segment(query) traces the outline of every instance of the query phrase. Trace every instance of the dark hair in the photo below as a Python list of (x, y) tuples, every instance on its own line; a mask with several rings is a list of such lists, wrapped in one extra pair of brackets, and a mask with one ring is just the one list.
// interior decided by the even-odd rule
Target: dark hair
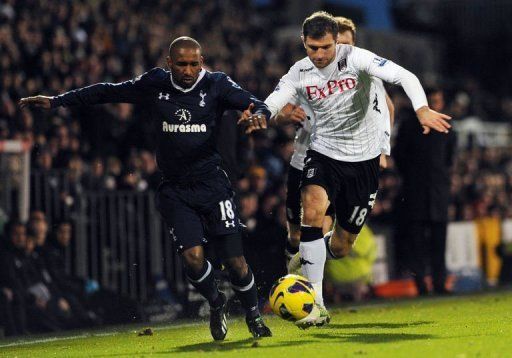
[(169, 55), (172, 55), (173, 51), (174, 51), (179, 48), (188, 48), (199, 49), (201, 52), (201, 46), (198, 41), (190, 37), (186, 36), (182, 36), (173, 40), (169, 47)]
[(338, 24), (334, 17), (330, 14), (324, 11), (319, 11), (314, 13), (307, 18), (305, 20), (302, 27), (302, 33), (305, 40), (308, 36), (314, 39), (318, 39), (324, 36), (329, 33), (336, 39), (338, 32)]

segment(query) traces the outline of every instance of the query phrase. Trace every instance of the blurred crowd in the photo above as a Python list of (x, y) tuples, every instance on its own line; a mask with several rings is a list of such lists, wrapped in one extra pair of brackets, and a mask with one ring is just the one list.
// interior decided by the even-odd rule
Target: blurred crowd
[[(24, 139), (32, 144), (32, 170), (39, 175), (50, 177), (62, 173), (70, 184), (59, 196), (68, 205), (72, 205), (74, 197), (87, 190), (155, 190), (160, 180), (154, 157), (150, 123), (136, 106), (122, 104), (75, 108), (44, 112), (37, 110), (20, 110), (17, 104), (19, 98), (38, 94), (55, 95), (70, 89), (102, 81), (117, 82), (132, 78), (156, 66), (163, 66), (170, 41), (177, 36), (190, 35), (201, 42), (208, 69), (224, 71), (245, 88), (264, 99), (293, 62), (304, 56), (300, 43), (280, 43), (274, 34), (286, 17), (276, 15), (272, 9), (253, 11), (250, 1), (131, 0), (87, 1), (4, 0), (0, 7), (0, 139)], [(236, 182), (241, 217), (247, 227), (247, 245), (252, 248), (270, 241), (285, 243), (285, 177), (293, 149), (294, 127), (283, 127), (256, 134), (249, 138), (240, 136), (232, 142), (238, 163), (230, 174)], [(1, 283), (4, 303), (11, 305), (28, 302), (24, 309), (32, 317), (54, 314), (55, 327), (75, 327), (97, 324), (103, 317), (88, 309), (87, 295), (72, 295), (60, 285), (55, 274), (61, 267), (47, 267), (51, 282), (39, 267), (49, 248), (58, 245), (60, 226), (56, 226), (50, 242), (41, 241), (34, 227), (36, 219), (32, 215), (29, 224), (12, 222), (4, 230), (4, 255), (27, 263), (28, 279), (19, 287), (27, 301), (19, 301), (17, 292)], [(509, 149), (468, 147), (458, 150), (452, 177), (452, 202), (449, 210), (450, 220), (468, 220), (488, 215), (512, 217), (512, 209), (506, 204), (512, 201), (512, 162)], [(512, 98), (495, 98), (480, 88), (477, 81), (468, 78), (456, 84), (447, 82), (447, 112), (459, 121), (471, 115), (486, 120), (511, 122), (512, 118)], [(381, 173), (379, 196), (369, 222), (392, 223), (394, 202), (400, 199), (400, 179), (390, 158), (388, 168)], [(400, 91), (391, 90), (390, 94), (394, 100), (399, 125), (400, 111), (408, 106), (408, 101)], [(235, 123), (235, 115), (227, 115), (225, 119)], [(273, 245), (272, 250), (282, 253), (282, 247)], [(269, 271), (278, 272), (285, 268), (276, 266)], [(34, 284), (40, 288), (35, 295), (32, 289)], [(259, 250), (247, 250), (255, 257)], [(28, 327), (12, 328), (22, 332)], [(35, 330), (50, 329), (36, 326)], [(48, 299), (41, 301), (40, 294)]]
[(70, 246), (73, 239), (73, 229), (71, 221), (64, 221), (54, 224), (52, 232), (43, 211), (33, 211), (27, 224), (12, 219), (4, 227), (0, 249), (0, 324), (7, 336), (46, 332), (55, 332), (63, 330), (91, 327), (106, 323), (113, 324), (143, 320), (143, 314), (138, 303), (127, 297), (123, 297), (100, 286), (96, 280), (75, 276), (69, 273)]
[[(51, 95), (96, 82), (107, 81), (116, 82), (132, 78), (155, 66), (163, 66), (170, 40), (182, 34), (192, 35), (202, 43), (206, 64), (209, 68), (226, 72), (244, 87), (264, 99), (292, 62), (304, 55), (299, 43), (276, 43), (275, 28), (281, 24), (268, 10), (251, 11), (251, 2), (210, 1), (205, 3), (194, 1), (101, 1), (53, 2), (41, 0), (23, 1), (7, 0), (0, 7), (0, 48), (3, 54), (0, 63), (2, 75), (0, 86), (0, 139), (13, 138), (28, 140), (33, 143), (32, 168), (41, 173), (62, 170), (74, 186), (62, 198), (72, 203), (71, 197), (84, 190), (155, 190), (160, 179), (152, 152), (153, 147), (150, 124), (135, 106), (124, 104), (66, 109), (45, 113), (35, 110), (20, 110), (17, 104), (19, 98), (40, 93)], [(496, 210), (509, 217), (511, 213), (504, 205), (510, 198), (510, 166), (505, 155), (506, 150), (470, 148), (459, 154), (453, 179), (454, 202), (450, 211), (451, 219), (460, 220), (470, 218)], [(242, 176), (237, 185), (243, 197), (258, 197), (256, 207), (242, 207), (242, 211), (264, 211), (270, 208), (278, 217), (283, 205), (284, 191), (283, 180), (292, 151), (293, 127), (272, 130), (249, 139), (244, 138), (244, 151), (239, 154), (240, 169), (232, 176), (235, 180)], [(497, 99), (480, 88), (477, 81), (468, 78), (447, 89), (448, 111), (457, 121), (469, 116), (506, 121), (512, 118), (512, 99)], [(399, 180), (392, 163), (382, 174), (380, 196), (373, 213), (373, 218), (384, 222), (392, 217), (393, 202), (399, 194)], [(408, 106), (407, 99), (398, 91), (391, 91), (400, 121), (400, 109)]]

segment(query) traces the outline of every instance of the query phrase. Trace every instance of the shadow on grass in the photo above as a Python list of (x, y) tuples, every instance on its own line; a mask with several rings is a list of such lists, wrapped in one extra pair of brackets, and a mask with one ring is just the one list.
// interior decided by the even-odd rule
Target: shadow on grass
[(351, 329), (366, 328), (377, 328), (392, 329), (412, 327), (430, 324), (434, 322), (430, 321), (417, 321), (415, 322), (393, 323), (388, 323), (384, 322), (380, 323), (376, 322), (368, 323), (346, 324), (331, 324), (326, 327), (328, 328)]
[(214, 341), (181, 346), (168, 351), (152, 352), (154, 354), (184, 353), (187, 352), (219, 352), (235, 350), (256, 349), (275, 348), (276, 346), (281, 347), (293, 346), (294, 347), (314, 342), (314, 340), (288, 341), (273, 342), (270, 340), (249, 338), (244, 340), (232, 341), (214, 342)]
[(341, 342), (366, 343), (368, 344), (383, 343), (388, 343), (405, 341), (418, 340), (435, 339), (439, 337), (429, 334), (420, 334), (398, 333), (343, 333), (339, 334), (331, 333), (317, 333), (312, 335), (312, 337), (321, 339), (338, 340)]

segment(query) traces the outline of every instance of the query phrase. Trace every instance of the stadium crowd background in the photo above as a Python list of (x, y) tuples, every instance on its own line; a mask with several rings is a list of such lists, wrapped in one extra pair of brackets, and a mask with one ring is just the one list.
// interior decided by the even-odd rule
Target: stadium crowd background
[[(55, 95), (70, 89), (98, 82), (117, 82), (133, 78), (155, 66), (163, 67), (170, 39), (186, 34), (194, 37), (202, 44), (207, 68), (225, 72), (243, 87), (264, 100), (293, 62), (305, 55), (300, 42), (277, 43), (274, 34), (287, 23), (274, 6), (256, 10), (249, 1), (145, 1), (139, 0), (115, 1), (25, 1), (5, 0), (0, 7), (0, 139), (23, 139), (32, 143), (31, 166), (33, 171), (40, 173), (67, 172), (73, 183), (68, 193), (61, 193), (61, 200), (71, 203), (73, 197), (85, 191), (155, 190), (160, 179), (152, 153), (151, 126), (137, 107), (124, 104), (58, 110), (45, 113), (35, 110), (21, 110), (17, 105), (18, 98), (39, 94)], [(236, 180), (241, 216), (248, 228), (247, 245), (274, 247), (274, 255), (281, 255), (285, 237), (285, 176), (293, 149), (294, 127), (272, 128), (248, 138), (235, 129), (236, 114), (226, 114), (222, 128), (227, 128), (225, 134), (233, 146), (237, 164), (229, 163), (231, 177)], [(450, 220), (469, 220), (490, 216), (512, 218), (512, 159), (509, 148), (497, 148), (469, 145), (458, 150), (452, 177), (452, 203), (449, 210)], [(445, 88), (448, 112), (457, 122), (475, 116), (484, 121), (500, 121), (509, 123), (512, 119), (512, 98), (509, 93), (491, 93), (481, 85), (481, 80), (459, 72), (456, 77), (439, 84)], [(381, 177), (379, 196), (372, 213), (370, 223), (392, 224), (394, 219), (393, 206), (400, 193), (400, 180), (391, 161)], [(408, 102), (402, 91), (391, 87), (390, 94), (395, 104), (398, 124), (401, 111), (407, 108)], [(50, 231), (57, 231), (56, 218), (49, 217)]]

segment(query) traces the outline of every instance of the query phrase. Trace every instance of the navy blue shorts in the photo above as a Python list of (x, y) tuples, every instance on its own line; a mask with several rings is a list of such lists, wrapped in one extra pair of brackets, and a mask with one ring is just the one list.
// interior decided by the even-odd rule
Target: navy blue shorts
[(167, 181), (162, 182), (156, 193), (156, 206), (165, 221), (176, 248), (179, 253), (192, 247), (199, 246), (211, 240), (223, 241), (222, 246), (226, 252), (218, 253), (225, 258), (243, 256), (241, 237), (241, 229), (238, 211), (234, 202), (234, 194), (231, 184), (224, 171), (220, 169), (206, 179), (201, 181), (182, 184), (175, 184)]

